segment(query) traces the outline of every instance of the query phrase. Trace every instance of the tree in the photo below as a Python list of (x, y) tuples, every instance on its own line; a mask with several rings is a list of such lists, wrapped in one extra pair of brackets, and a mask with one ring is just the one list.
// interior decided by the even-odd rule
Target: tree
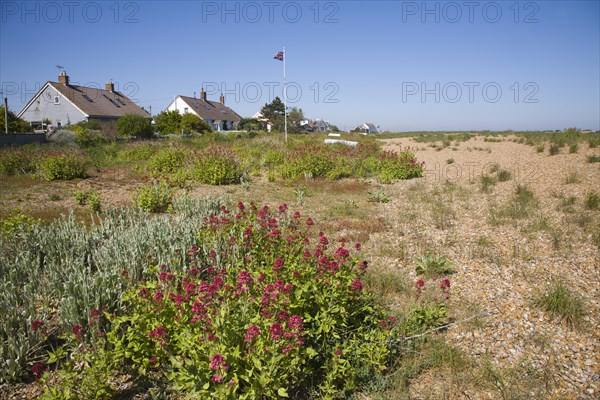
[(176, 134), (180, 133), (181, 123), (182, 116), (180, 115), (178, 111), (175, 110), (171, 111), (163, 111), (154, 117), (155, 125), (155, 129), (160, 133), (165, 135), (170, 134)]
[(205, 121), (196, 115), (191, 113), (187, 113), (181, 116), (180, 127), (183, 131), (187, 133), (187, 132), (200, 133), (200, 134), (205, 133), (212, 131), (212, 127)]
[(140, 115), (134, 114), (128, 114), (123, 116), (119, 119), (117, 123), (118, 131), (119, 135), (124, 136), (132, 136), (144, 138), (151, 138), (153, 135), (153, 133), (150, 121), (144, 117)]
[(287, 120), (288, 118), (288, 131), (292, 133), (296, 133), (300, 132), (300, 124), (304, 117), (302, 109), (294, 107), (289, 110)]
[[(8, 129), (9, 133), (23, 133), (32, 131), (30, 124), (22, 119), (17, 117), (12, 111), (8, 110)], [(5, 134), (5, 110), (3, 106), (0, 106), (0, 132)]]
[(255, 118), (242, 118), (239, 123), (238, 125), (238, 129), (249, 131), (263, 130), (267, 131), (267, 124), (265, 121), (261, 121)]
[(269, 120), (273, 127), (273, 130), (282, 131), (284, 126), (284, 115), (285, 107), (283, 103), (279, 97), (275, 97), (275, 99), (270, 103), (266, 104), (262, 107), (261, 112), (265, 118)]

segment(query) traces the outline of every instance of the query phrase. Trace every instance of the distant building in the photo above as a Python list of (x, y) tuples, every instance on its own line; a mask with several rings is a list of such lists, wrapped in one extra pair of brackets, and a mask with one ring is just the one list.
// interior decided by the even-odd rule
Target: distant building
[(19, 117), (29, 122), (33, 128), (41, 128), (44, 120), (50, 120), (51, 125), (59, 128), (83, 121), (96, 120), (100, 122), (114, 121), (127, 114), (135, 114), (151, 119), (151, 115), (136, 104), (121, 92), (116, 91), (112, 82), (107, 82), (104, 89), (74, 85), (70, 84), (68, 75), (63, 70), (58, 77), (58, 82), (47, 81), (18, 114)]
[(365, 134), (379, 133), (378, 127), (377, 127), (372, 123), (370, 123), (366, 122), (356, 127), (353, 131)]
[(304, 131), (313, 132), (327, 132), (331, 130), (329, 123), (320, 119), (311, 120), (305, 119), (300, 122), (300, 126)]
[(181, 96), (177, 96), (169, 105), (165, 111), (178, 111), (180, 114), (191, 113), (196, 115), (209, 124), (213, 129), (218, 131), (236, 129), (242, 117), (233, 110), (225, 105), (225, 99), (222, 93), (219, 102), (211, 101), (207, 100), (207, 94), (202, 87), (200, 94), (200, 98)]
[(274, 125), (259, 111), (253, 115), (252, 118), (257, 120), (261, 122), (265, 122), (266, 123), (267, 131), (270, 133)]

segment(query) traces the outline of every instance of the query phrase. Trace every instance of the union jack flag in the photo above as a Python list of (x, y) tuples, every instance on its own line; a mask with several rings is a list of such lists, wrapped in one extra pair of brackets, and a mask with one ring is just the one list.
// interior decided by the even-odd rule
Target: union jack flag
[(280, 51), (276, 53), (273, 58), (279, 60), (279, 61), (283, 61), (284, 59), (284, 52)]

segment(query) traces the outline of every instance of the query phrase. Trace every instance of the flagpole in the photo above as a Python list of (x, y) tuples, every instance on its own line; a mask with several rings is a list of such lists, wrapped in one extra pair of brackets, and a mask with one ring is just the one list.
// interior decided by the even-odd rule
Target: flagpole
[(283, 89), (284, 103), (284, 122), (285, 142), (287, 143), (288, 138), (287, 131), (287, 97), (286, 76), (286, 61), (287, 55), (285, 51), (285, 47), (283, 47), (283, 57), (284, 79), (284, 85)]

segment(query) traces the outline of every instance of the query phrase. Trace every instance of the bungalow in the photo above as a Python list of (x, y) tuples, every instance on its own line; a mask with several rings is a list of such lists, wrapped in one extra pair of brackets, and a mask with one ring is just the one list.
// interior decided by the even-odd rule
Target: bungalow
[(27, 121), (35, 128), (42, 128), (44, 120), (50, 120), (51, 124), (58, 128), (83, 121), (96, 120), (100, 122), (114, 121), (126, 114), (136, 114), (151, 119), (151, 115), (136, 104), (121, 92), (116, 91), (112, 82), (106, 82), (104, 90), (98, 88), (75, 85), (70, 85), (69, 78), (65, 71), (61, 71), (58, 77), (59, 82), (47, 81), (18, 114), (19, 117)]
[(372, 123), (370, 123), (366, 122), (356, 127), (353, 131), (365, 134), (374, 133), (379, 133), (378, 128)]
[(192, 113), (196, 115), (211, 125), (212, 128), (218, 131), (235, 129), (241, 119), (241, 116), (225, 105), (225, 99), (222, 93), (219, 102), (211, 101), (207, 100), (206, 93), (202, 87), (199, 98), (183, 96), (179, 95), (172, 101), (166, 109), (166, 111), (177, 111), (181, 114)]

